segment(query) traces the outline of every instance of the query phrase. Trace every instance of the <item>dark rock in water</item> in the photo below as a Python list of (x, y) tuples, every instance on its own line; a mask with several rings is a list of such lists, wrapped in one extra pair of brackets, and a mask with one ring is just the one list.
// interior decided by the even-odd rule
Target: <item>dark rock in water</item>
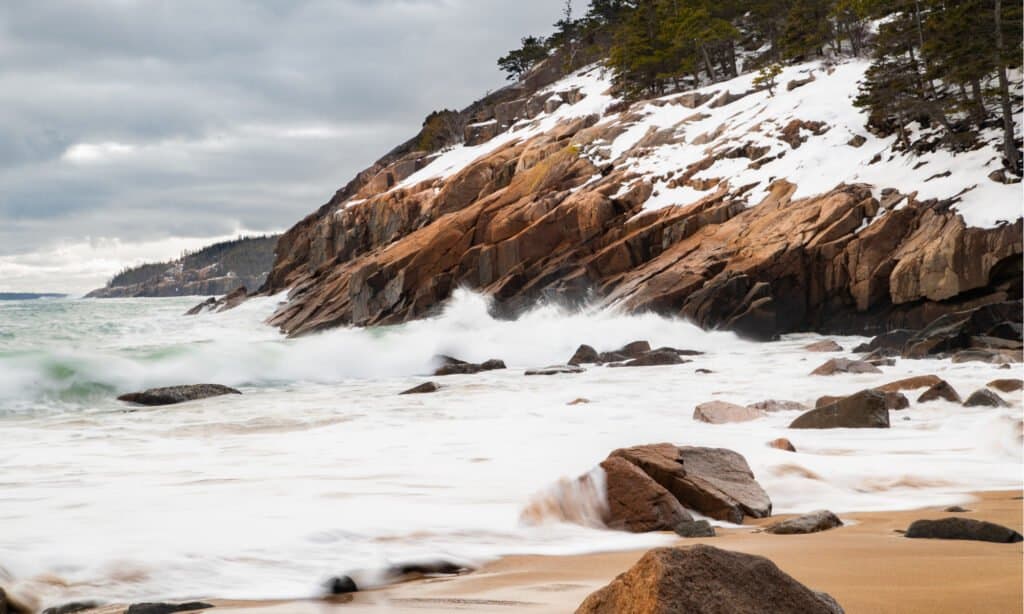
[(889, 348), (878, 348), (865, 355), (862, 359), (865, 361), (870, 362), (887, 359), (896, 358), (901, 355), (900, 351)]
[(859, 345), (852, 350), (856, 353), (866, 353), (881, 349), (887, 349), (901, 351), (908, 340), (915, 336), (920, 331), (904, 329), (897, 329), (882, 334), (875, 337), (868, 343)]
[(971, 511), (960, 506), (956, 505), (945, 508), (943, 511), (953, 513), (966, 513)]
[(464, 565), (444, 560), (435, 560), (437, 561), (416, 562), (404, 563), (388, 567), (385, 573), (387, 577), (393, 581), (399, 579), (408, 579), (408, 576), (421, 576), (454, 575), (464, 573), (472, 569)]
[(1024, 387), (1024, 380), (1020, 379), (998, 379), (988, 382), (987, 387), (994, 388), (1004, 393), (1008, 393), (1020, 390)]
[(212, 297), (188, 310), (185, 314), (190, 316), (199, 314), (204, 312), (213, 311), (223, 312), (235, 308), (250, 298), (247, 290), (244, 286), (236, 289), (219, 299)]
[(808, 534), (832, 529), (843, 525), (842, 521), (833, 513), (827, 510), (821, 510), (773, 524), (765, 528), (765, 532), (775, 534)]
[(728, 449), (682, 446), (664, 443), (613, 450), (609, 458), (621, 458), (634, 465), (669, 492), (685, 507), (709, 517), (740, 524), (745, 516), (760, 518), (770, 516), (772, 504), (768, 496), (755, 479), (744, 457)]
[(634, 566), (607, 585), (588, 596), (578, 608), (575, 614), (681, 614), (685, 613), (744, 614), (840, 614), (844, 611), (830, 596), (811, 590), (782, 571), (770, 560), (760, 556), (724, 550), (701, 544), (692, 547), (658, 548), (648, 551)]
[(400, 395), (423, 394), (437, 392), (441, 388), (437, 383), (428, 381), (400, 393)]
[(117, 400), (148, 406), (158, 406), (169, 405), (230, 394), (242, 394), (237, 390), (229, 387), (216, 384), (197, 384), (149, 389), (145, 391), (120, 395)]
[(683, 523), (674, 527), (674, 531), (679, 536), (688, 538), (709, 537), (717, 536), (714, 529), (707, 520), (697, 520), (689, 523)]
[(670, 531), (683, 524), (692, 522), (693, 518), (673, 495), (635, 465), (622, 458), (610, 457), (600, 464), (605, 473), (605, 479), (608, 507), (604, 523), (611, 529), (633, 532)]
[(918, 520), (912, 523), (904, 536), (911, 538), (953, 539), (982, 541), (1000, 543), (1016, 543), (1022, 541), (1022, 535), (1009, 528), (985, 521), (955, 517), (936, 520)]
[(355, 582), (351, 577), (345, 575), (332, 578), (327, 582), (327, 590), (329, 595), (339, 595), (353, 593), (359, 590)]
[(474, 374), (491, 370), (505, 369), (506, 365), (503, 361), (495, 359), (491, 359), (479, 364), (462, 362), (448, 357), (443, 357), (451, 360), (443, 365), (433, 373), (437, 376), (442, 376), (460, 374)]
[(543, 368), (527, 370), (524, 374), (528, 376), (547, 375), (576, 374), (583, 373), (586, 369), (572, 365), (555, 365)]
[(1021, 351), (1017, 350), (1016, 351), (1008, 350), (969, 349), (955, 352), (951, 358), (952, 363), (980, 362), (992, 364), (999, 364), (1005, 362), (1020, 362)]
[(956, 390), (946, 381), (941, 380), (928, 388), (925, 392), (921, 394), (917, 400), (918, 403), (924, 403), (940, 399), (961, 404), (962, 399)]
[(830, 405), (807, 412), (792, 422), (789, 428), (806, 429), (847, 428), (886, 428), (890, 427), (886, 394), (875, 390), (865, 390), (840, 400)]
[(867, 363), (877, 367), (890, 366), (895, 366), (896, 362), (895, 358), (877, 358), (873, 359), (867, 359), (863, 362), (867, 362)]
[[(1012, 336), (1013, 332), (1022, 321), (1022, 301), (1017, 301), (989, 304), (973, 309), (945, 314), (934, 321), (905, 342), (903, 349), (904, 358), (923, 358), (954, 351), (959, 354), (959, 350), (967, 350), (978, 345), (976, 338), (989, 336), (990, 331), (1003, 335), (1008, 334)], [(993, 361), (993, 357), (980, 354), (965, 354), (962, 359)], [(1017, 338), (1010, 340), (1021, 341)]]
[(0, 586), (0, 614), (35, 614), (36, 607), (23, 602), (11, 596)]
[(588, 404), (592, 402), (588, 399), (581, 397), (573, 400), (566, 404), (572, 406)]
[[(886, 403), (886, 408), (890, 410), (901, 410), (909, 407), (909, 401), (906, 396), (901, 393), (893, 391), (885, 391), (876, 388), (875, 390), (881, 392), (885, 395)], [(826, 407), (835, 403), (847, 397), (826, 396), (817, 399), (815, 405), (815, 409)]]
[(966, 407), (976, 407), (980, 406), (993, 407), (1007, 407), (1008, 405), (1003, 399), (993, 392), (987, 389), (979, 389), (970, 395), (963, 404)]
[(440, 362), (442, 367), (443, 366), (465, 365), (469, 363), (448, 355), (439, 354), (434, 356), (434, 362)]
[(663, 350), (657, 351), (649, 351), (627, 362), (611, 365), (615, 367), (633, 367), (652, 366), (675, 365), (691, 362), (680, 358), (679, 354), (673, 351)]
[(877, 367), (867, 362), (840, 358), (838, 359), (832, 359), (823, 364), (810, 373), (813, 375), (820, 375), (824, 376), (833, 375), (837, 373), (882, 373)]
[(629, 358), (638, 358), (643, 355), (651, 352), (651, 347), (648, 341), (642, 340), (629, 343), (615, 352), (626, 356)]
[(711, 374), (715, 372), (705, 368), (699, 368), (695, 370), (696, 375), (697, 374)]
[[(100, 607), (100, 603), (95, 601), (80, 601), (76, 602), (71, 602), (60, 606), (50, 607), (42, 611), (42, 614), (74, 614), (78, 612), (95, 609)], [(1, 607), (0, 612), (4, 612)]]
[(924, 375), (922, 376), (914, 376), (891, 382), (882, 386), (876, 387), (876, 391), (891, 392), (924, 388), (932, 386), (943, 381), (942, 379), (934, 375)]
[(579, 347), (567, 363), (570, 365), (591, 364), (600, 362), (600, 356), (596, 350), (592, 347), (584, 344)]
[(125, 614), (174, 614), (180, 612), (189, 612), (213, 608), (214, 606), (210, 604), (201, 602), (189, 602), (180, 604), (162, 603), (140, 603), (130, 605)]
[(630, 357), (626, 355), (619, 352), (604, 352), (599, 355), (599, 362), (604, 363), (613, 363), (625, 361), (630, 359)]
[(774, 448), (785, 451), (796, 452), (796, 448), (788, 439), (784, 438), (778, 438), (768, 443), (768, 446)]
[(810, 352), (843, 352), (843, 347), (833, 340), (824, 340), (803, 346), (803, 349)]
[(656, 352), (672, 352), (680, 356), (700, 356), (705, 355), (705, 352), (695, 350), (685, 349), (681, 349), (669, 347), (659, 347), (651, 351)]
[(217, 300), (215, 297), (211, 297), (188, 310), (185, 314), (189, 316), (197, 315), (206, 311), (211, 311), (215, 309), (217, 305)]

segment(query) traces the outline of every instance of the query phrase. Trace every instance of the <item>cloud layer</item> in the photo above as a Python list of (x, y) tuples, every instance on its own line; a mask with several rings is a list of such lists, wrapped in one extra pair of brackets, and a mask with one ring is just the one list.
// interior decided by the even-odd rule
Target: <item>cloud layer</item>
[[(561, 9), (555, 0), (172, 0), (5, 0), (0, 5), (0, 290), (87, 290), (124, 264), (110, 254), (133, 254), (132, 260), (175, 256), (175, 237), (218, 238), (245, 230), (259, 232), (284, 229), (324, 202), (356, 172), (414, 133), (429, 110), (461, 107), (503, 83), (494, 60), (527, 33), (546, 33)], [(68, 262), (68, 276), (62, 276), (59, 258), (45, 267), (33, 265), (63, 252), (88, 261), (97, 245), (96, 266)], [(112, 251), (110, 245), (152, 246)], [(92, 277), (71, 272), (96, 269)]]

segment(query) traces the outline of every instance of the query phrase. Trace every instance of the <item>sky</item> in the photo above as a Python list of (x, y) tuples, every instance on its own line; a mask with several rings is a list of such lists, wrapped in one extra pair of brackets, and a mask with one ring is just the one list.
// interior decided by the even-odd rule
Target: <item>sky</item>
[(100, 286), (123, 266), (171, 258), (214, 241), (243, 234), (283, 231), (322, 204), (357, 172), (415, 133), (430, 110), (461, 107), (506, 84), (495, 61), (527, 34), (548, 34), (561, 9), (561, 0), (79, 0), (1, 0), (0, 5), (0, 290), (81, 293)]

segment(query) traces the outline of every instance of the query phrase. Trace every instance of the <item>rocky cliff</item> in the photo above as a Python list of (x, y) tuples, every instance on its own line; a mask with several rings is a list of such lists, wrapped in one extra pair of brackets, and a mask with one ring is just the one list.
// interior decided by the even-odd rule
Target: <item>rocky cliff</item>
[(214, 244), (170, 262), (144, 264), (124, 270), (113, 278), (105, 287), (89, 292), (88, 298), (162, 297), (227, 294), (241, 287), (255, 289), (264, 284), (274, 261), (274, 251), (278, 235), (243, 238)]
[(339, 325), (391, 324), (429, 315), (459, 285), (488, 293), (502, 312), (512, 314), (538, 300), (615, 305), (634, 312), (648, 310), (685, 317), (707, 328), (727, 328), (758, 339), (790, 331), (876, 332), (895, 327), (919, 328), (942, 313), (1021, 297), (1021, 186), (1010, 184), (998, 170), (997, 131), (986, 134), (975, 150), (955, 156), (937, 147), (927, 130), (915, 132), (912, 150), (866, 132), (864, 116), (851, 104), (866, 63), (851, 61), (835, 66), (808, 64), (786, 68), (775, 96), (754, 86), (751, 75), (691, 92), (626, 105), (611, 93), (608, 75), (596, 65), (559, 80), (536, 79), (464, 112), (464, 142), (432, 154), (405, 146), (363, 172), (327, 204), (283, 235), (264, 293), (291, 292), (271, 321), (293, 336)]

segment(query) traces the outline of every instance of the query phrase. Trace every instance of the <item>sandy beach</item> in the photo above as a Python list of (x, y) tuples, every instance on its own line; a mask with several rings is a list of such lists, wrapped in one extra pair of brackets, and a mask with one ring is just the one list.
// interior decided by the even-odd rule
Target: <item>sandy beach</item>
[[(706, 543), (721, 548), (762, 555), (811, 588), (832, 594), (848, 613), (988, 613), (1020, 611), (1022, 603), (1022, 544), (999, 544), (971, 541), (908, 539), (898, 533), (916, 519), (936, 519), (955, 515), (937, 508), (909, 511), (844, 514), (845, 527), (811, 535), (774, 535), (755, 531), (756, 527), (786, 518), (782, 516), (751, 522), (743, 529), (720, 530), (716, 538), (680, 540), (679, 545)], [(523, 611), (548, 614), (571, 612), (591, 593), (634, 564), (644, 552), (630, 551), (563, 557), (523, 556), (504, 558), (460, 577), (418, 580), (340, 598), (336, 601), (240, 602), (211, 600), (217, 612), (234, 614), (419, 613), (462, 611), (480, 613)], [(1022, 531), (1022, 490), (979, 493), (962, 506), (971, 511), (957, 515), (990, 521)], [(123, 606), (100, 609), (101, 614), (121, 613)]]

